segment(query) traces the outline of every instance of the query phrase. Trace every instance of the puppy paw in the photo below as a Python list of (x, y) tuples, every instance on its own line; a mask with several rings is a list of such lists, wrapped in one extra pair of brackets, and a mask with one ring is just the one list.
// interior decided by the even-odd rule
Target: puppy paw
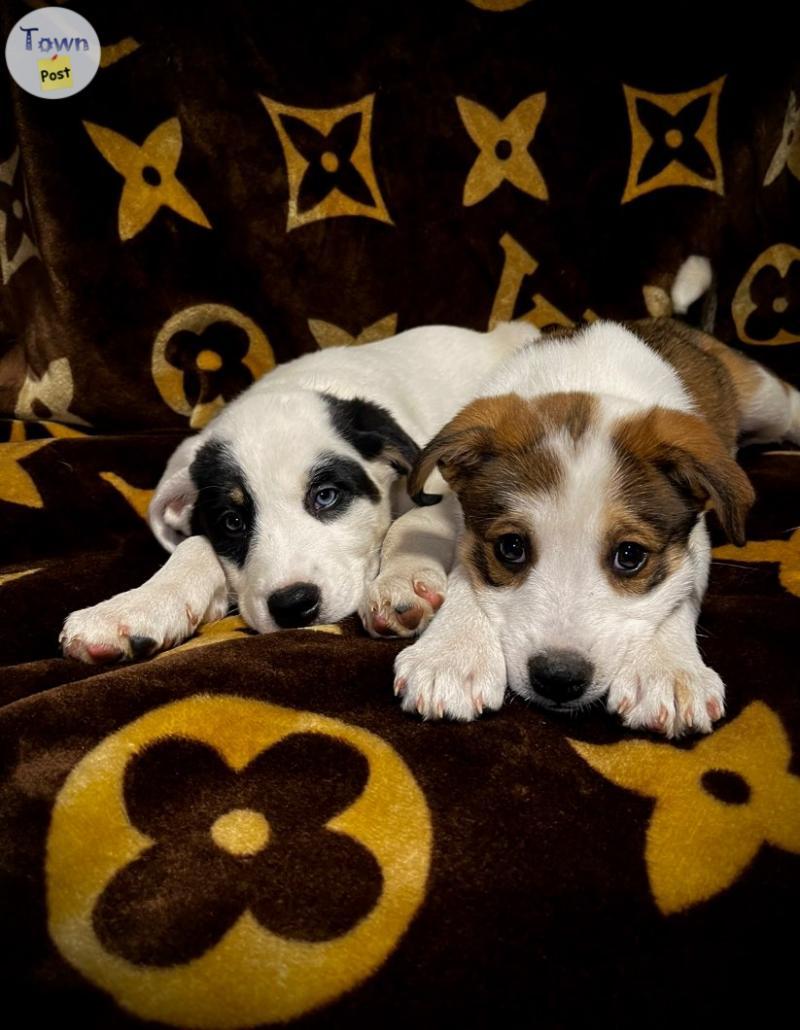
[(401, 652), (395, 662), (395, 693), (401, 697), (402, 708), (407, 712), (420, 714), (425, 718), (449, 718), (462, 721), (470, 721), (486, 710), (497, 710), (503, 703), (506, 686), (506, 668), (501, 648), (492, 641), (460, 640), (444, 646), (427, 635), (417, 643)]
[(445, 599), (446, 585), (446, 575), (442, 569), (430, 568), (403, 570), (391, 566), (368, 585), (360, 611), (362, 622), (366, 630), (374, 637), (409, 637), (421, 635)]
[(180, 597), (171, 597), (160, 590), (157, 595), (143, 587), (118, 595), (97, 605), (73, 612), (66, 620), (58, 641), (64, 655), (92, 664), (105, 664), (117, 661), (141, 659), (172, 647), (192, 635), (200, 622), (200, 616)]
[(609, 690), (606, 707), (609, 712), (620, 715), (624, 724), (631, 729), (643, 729), (673, 738), (692, 733), (709, 733), (724, 713), (725, 688), (719, 676), (698, 658), (682, 659), (657, 652), (637, 659), (619, 672)]

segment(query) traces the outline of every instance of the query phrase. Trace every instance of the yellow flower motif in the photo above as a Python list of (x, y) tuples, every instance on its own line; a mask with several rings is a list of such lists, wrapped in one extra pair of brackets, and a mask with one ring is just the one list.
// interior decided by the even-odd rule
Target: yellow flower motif
[(797, 343), (800, 339), (796, 324), (798, 309), (790, 284), (800, 259), (800, 249), (790, 243), (780, 242), (769, 247), (758, 256), (745, 273), (737, 289), (731, 304), (731, 311), (739, 338), (744, 342), (756, 345), (773, 346)]
[(727, 545), (716, 548), (713, 552), (714, 558), (739, 562), (779, 563), (779, 579), (785, 589), (796, 596), (800, 596), (800, 528), (786, 540), (749, 541), (743, 548)]
[(659, 909), (666, 915), (682, 910), (708, 899), (731, 885), (749, 864), (765, 843), (800, 855), (800, 778), (787, 772), (792, 751), (779, 717), (762, 702), (753, 702), (739, 717), (687, 751), (664, 744), (632, 739), (615, 745), (597, 746), (574, 741), (568, 742), (596, 771), (619, 786), (656, 800), (647, 832), (645, 858), (652, 892)]
[(147, 226), (161, 207), (166, 206), (187, 219), (206, 228), (211, 226), (203, 211), (175, 175), (182, 148), (182, 134), (178, 118), (171, 118), (152, 131), (140, 147), (114, 130), (84, 121), (84, 125), (91, 139), (104, 158), (125, 179), (118, 212), (118, 226), (121, 240), (130, 239)]
[(464, 187), (463, 200), (464, 207), (474, 205), (487, 197), (505, 180), (531, 196), (545, 201), (548, 197), (547, 185), (528, 150), (539, 124), (546, 102), (546, 93), (538, 93), (525, 98), (502, 120), (487, 108), (476, 102), (463, 97), (456, 97), (458, 109), (467, 132), (480, 151), (469, 173)]

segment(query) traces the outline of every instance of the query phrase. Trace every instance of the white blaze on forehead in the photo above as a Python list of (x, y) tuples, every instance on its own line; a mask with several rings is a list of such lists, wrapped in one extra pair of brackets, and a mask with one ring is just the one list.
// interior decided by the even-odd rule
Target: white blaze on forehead
[(239, 405), (226, 420), (224, 411), (216, 423), (215, 435), (226, 440), (246, 479), (246, 484), (259, 508), (264, 504), (295, 504), (302, 501), (309, 472), (323, 454), (333, 452), (359, 459), (357, 452), (335, 432), (331, 423), (327, 405), (321, 396), (311, 391), (298, 391), (290, 393), (272, 395), (267, 403), (263, 398), (254, 397), (251, 404)]
[[(527, 578), (543, 581), (546, 577), (551, 598), (565, 600), (585, 591), (596, 570), (600, 575), (599, 556), (608, 516), (608, 501), (611, 494), (616, 462), (610, 439), (606, 434), (592, 429), (576, 443), (562, 434), (550, 438), (548, 444), (558, 457), (563, 472), (554, 490), (535, 494), (515, 493), (510, 497), (509, 511), (530, 527), (537, 563)], [(527, 584), (523, 584), (519, 593), (525, 594)]]

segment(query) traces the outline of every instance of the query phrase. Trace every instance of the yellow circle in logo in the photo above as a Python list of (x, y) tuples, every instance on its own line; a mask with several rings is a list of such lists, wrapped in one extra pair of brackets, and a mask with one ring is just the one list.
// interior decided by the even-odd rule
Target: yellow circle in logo
[[(55, 802), (47, 844), (46, 873), (49, 933), (64, 958), (90, 981), (110, 993), (121, 1006), (140, 1018), (176, 1026), (230, 1030), (292, 1019), (332, 1000), (356, 986), (379, 967), (395, 947), (424, 898), (431, 853), (431, 823), (425, 798), (406, 764), (385, 741), (367, 731), (335, 719), (235, 696), (197, 696), (154, 709), (105, 739), (73, 768)], [(92, 920), (97, 901), (116, 874), (137, 859), (153, 842), (129, 822), (122, 785), (130, 760), (158, 740), (175, 737), (213, 746), (233, 771), (240, 772), (262, 752), (295, 733), (323, 734), (353, 747), (365, 757), (370, 768), (366, 786), (351, 806), (326, 823), (327, 829), (347, 835), (369, 850), (380, 867), (383, 888), (372, 910), (347, 933), (325, 941), (290, 940), (267, 931), (247, 910), (212, 948), (193, 960), (172, 966), (137, 965), (103, 948)], [(253, 810), (233, 809), (214, 824), (224, 843), (243, 848), (268, 845), (269, 826)]]
[(187, 396), (187, 370), (170, 362), (167, 357), (168, 344), (178, 333), (187, 332), (199, 337), (208, 327), (217, 323), (227, 323), (244, 331), (248, 341), (247, 351), (237, 362), (238, 367), (244, 366), (256, 380), (275, 366), (274, 352), (265, 334), (252, 319), (230, 306), (214, 303), (204, 303), (178, 311), (163, 325), (154, 342), (151, 363), (153, 380), (164, 402), (174, 411), (189, 418), (190, 428), (201, 429), (225, 404), (224, 392), (226, 372), (222, 355), (207, 347), (201, 349), (194, 360), (194, 365), (200, 372), (217, 376), (216, 389), (207, 397), (201, 397), (193, 403)]
[(207, 349), (202, 351), (198, 354), (196, 363), (198, 368), (203, 371), (217, 371), (221, 368), (223, 363), (221, 356), (214, 351)]
[(219, 817), (211, 827), (211, 837), (217, 846), (230, 854), (245, 856), (253, 855), (264, 849), (268, 843), (270, 834), (269, 825), (262, 813), (249, 809), (234, 809)]

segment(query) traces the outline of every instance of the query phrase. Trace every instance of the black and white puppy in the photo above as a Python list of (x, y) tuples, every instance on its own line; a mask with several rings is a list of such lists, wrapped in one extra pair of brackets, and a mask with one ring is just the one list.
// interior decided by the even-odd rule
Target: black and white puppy
[(60, 638), (65, 655), (95, 663), (138, 657), (171, 647), (190, 636), (200, 624), (221, 617), (235, 601), (248, 624), (260, 632), (336, 621), (357, 610), (372, 634), (406, 636), (420, 633), (443, 600), (453, 548), (453, 519), (458, 517), (456, 501), (431, 509), (413, 508), (403, 481), (425, 443), (476, 394), (482, 381), (505, 359), (539, 333), (525, 324), (502, 324), (489, 334), (442, 326), (418, 328), (361, 348), (329, 348), (277, 367), (224, 409), (203, 431), (183, 442), (173, 455), (152, 499), (148, 519), (157, 538), (173, 555), (145, 585), (68, 616)]

